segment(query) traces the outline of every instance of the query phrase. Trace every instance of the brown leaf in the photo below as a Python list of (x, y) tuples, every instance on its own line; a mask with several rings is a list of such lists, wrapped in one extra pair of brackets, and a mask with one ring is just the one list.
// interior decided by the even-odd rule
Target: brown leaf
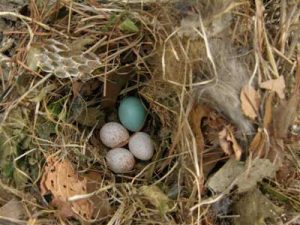
[(207, 118), (209, 121), (209, 125), (216, 126), (217, 126), (216, 122), (220, 123), (220, 122), (216, 116), (210, 110), (207, 106), (199, 104), (195, 104), (193, 108), (189, 115), (189, 121), (190, 125), (195, 137), (198, 152), (199, 156), (198, 157), (201, 161), (202, 166), (203, 164), (203, 174), (205, 179), (220, 159), (221, 158), (223, 157), (223, 153), (217, 149), (211, 151), (207, 154), (203, 154), (204, 152), (204, 148), (205, 144), (201, 125), (203, 122), (203, 120)]
[(204, 148), (204, 140), (201, 128), (201, 123), (203, 119), (203, 118), (208, 117), (209, 113), (209, 111), (206, 106), (205, 108), (203, 105), (196, 104), (198, 105), (195, 105), (189, 115), (189, 121), (196, 140), (197, 148), (199, 152), (203, 152)]
[(230, 155), (234, 154), (235, 156), (236, 160), (240, 160), (242, 153), (241, 147), (240, 147), (235, 138), (231, 127), (230, 126), (226, 126), (223, 130), (219, 132), (219, 143), (222, 149), (225, 153), (225, 154)]
[(93, 212), (93, 205), (89, 200), (85, 199), (69, 202), (67, 198), (77, 195), (83, 195), (87, 193), (86, 187), (87, 183), (86, 179), (80, 179), (80, 178), (74, 169), (70, 161), (66, 160), (62, 160), (56, 157), (49, 156), (46, 161), (46, 165), (44, 171), (40, 184), (41, 194), (44, 195), (50, 192), (53, 196), (51, 204), (56, 207), (58, 207), (60, 211), (60, 215), (65, 218), (71, 217), (77, 215), (85, 218), (90, 220)]
[[(90, 198), (94, 206), (93, 218), (98, 220), (107, 216), (111, 214), (112, 211), (111, 206), (109, 202), (109, 197), (106, 192), (102, 191), (103, 192), (98, 193)], [(96, 191), (100, 189), (102, 186), (101, 174), (99, 172), (93, 171), (88, 171), (85, 175), (85, 176), (87, 180), (87, 189), (88, 193), (91, 193)]]
[(252, 156), (252, 158), (257, 158), (255, 157), (261, 158), (268, 159), (275, 165), (279, 167), (282, 163), (283, 159), (283, 149), (282, 140), (280, 139), (276, 139), (272, 136), (268, 136), (268, 132), (267, 134), (264, 129), (259, 128), (258, 131), (254, 137), (249, 147), (249, 151)]
[(265, 155), (266, 151), (266, 142), (267, 138), (265, 133), (264, 133), (262, 129), (259, 129), (255, 136), (254, 137), (249, 147), (249, 151), (254, 157), (258, 156), (257, 157), (261, 158)]
[(284, 99), (285, 97), (284, 91), (285, 87), (285, 81), (283, 76), (280, 76), (280, 77), (276, 79), (272, 79), (261, 83), (260, 86), (263, 89), (265, 89), (276, 92), (279, 97), (279, 98)]
[(258, 112), (260, 104), (260, 97), (258, 93), (252, 86), (246, 85), (242, 88), (240, 96), (241, 102), (241, 106), (244, 114), (248, 117), (253, 120), (258, 116)]
[(1, 218), (2, 216), (13, 220), (15, 219), (16, 220), (22, 219), (26, 213), (26, 211), (24, 207), (23, 206), (22, 202), (15, 199), (12, 199), (9, 201), (0, 208), (0, 214)]
[(102, 100), (101, 106), (106, 109), (107, 108), (114, 108), (118, 97), (124, 86), (130, 78), (134, 72), (134, 70), (129, 66), (124, 66), (114, 73), (113, 73), (108, 76), (107, 75), (106, 81), (104, 85), (105, 86), (104, 88), (105, 92), (103, 97)]
[(268, 130), (270, 130), (273, 117), (272, 113), (273, 111), (273, 103), (274, 93), (270, 93), (267, 98), (265, 104), (265, 109), (263, 121), (263, 127)]

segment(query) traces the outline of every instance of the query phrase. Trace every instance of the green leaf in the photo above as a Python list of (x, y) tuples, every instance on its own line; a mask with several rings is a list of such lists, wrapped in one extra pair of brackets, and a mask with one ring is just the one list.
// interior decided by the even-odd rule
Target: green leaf
[(55, 123), (51, 122), (52, 121), (47, 121), (41, 118), (42, 119), (38, 119), (37, 128), (37, 130), (36, 130), (39, 137), (43, 139), (49, 139), (50, 135), (52, 134), (56, 134), (56, 127)]
[(13, 176), (14, 180), (15, 183), (18, 188), (24, 188), (24, 187), (26, 184), (28, 180), (28, 179), (24, 174), (19, 171), (20, 170), (15, 169), (13, 172)]
[(63, 106), (65, 98), (62, 98), (58, 100), (49, 104), (48, 106), (48, 110), (50, 111), (53, 116), (59, 117), (63, 110)]
[(131, 19), (128, 18), (124, 20), (119, 26), (120, 30), (125, 32), (129, 32), (132, 33), (140, 31), (139, 30), (139, 29), (136, 25)]
[(3, 169), (3, 175), (6, 177), (11, 178), (13, 174), (14, 170), (13, 163), (8, 163), (10, 164), (5, 165)]

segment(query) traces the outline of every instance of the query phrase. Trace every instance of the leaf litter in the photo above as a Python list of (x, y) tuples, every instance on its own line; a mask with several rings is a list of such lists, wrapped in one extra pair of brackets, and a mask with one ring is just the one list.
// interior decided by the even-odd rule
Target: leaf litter
[(242, 150), (240, 146), (237, 142), (237, 140), (236, 140), (231, 127), (229, 126), (227, 127), (226, 127), (220, 132), (219, 133), (219, 142), (222, 149), (225, 153), (226, 154), (230, 156), (230, 155), (234, 155), (236, 160), (240, 160), (242, 155)]
[(74, 169), (71, 163), (67, 160), (61, 160), (57, 157), (53, 156), (49, 156), (46, 161), (46, 165), (44, 171), (40, 184), (41, 194), (46, 195), (49, 191), (53, 197), (52, 198), (51, 204), (59, 209), (59, 212), (61, 216), (66, 218), (71, 217), (75, 214), (82, 217), (87, 220), (91, 219), (93, 211), (93, 206), (91, 202), (87, 199), (80, 200), (71, 202), (68, 201), (68, 198), (77, 195), (83, 195), (87, 193), (87, 182), (85, 178), (80, 178)]
[(241, 99), (241, 106), (243, 111), (246, 116), (253, 120), (254, 120), (257, 118), (259, 111), (260, 101), (260, 97), (258, 93), (252, 86), (247, 85), (242, 88), (240, 97)]
[[(251, 221), (257, 224), (269, 224), (276, 218), (283, 223), (297, 220), (293, 216), (298, 208), (297, 196), (299, 176), (299, 148), (296, 141), (298, 119), (299, 85), (299, 57), (296, 50), (298, 40), (293, 29), (298, 20), (297, 5), (294, 1), (274, 1), (270, 3), (263, 1), (178, 1), (169, 3), (149, 1), (111, 1), (100, 2), (92, 1), (8, 1), (6, 9), (17, 9), (0, 13), (0, 27), (4, 27), (0, 37), (0, 111), (1, 115), (0, 158), (1, 187), (17, 199), (0, 198), (1, 209), (26, 209), (26, 213), (18, 213), (9, 217), (20, 224), (186, 224), (247, 224)], [(148, 110), (148, 118), (143, 131), (150, 133), (154, 139), (156, 148), (153, 159), (148, 162), (137, 162), (136, 168), (126, 176), (112, 173), (106, 166), (105, 155), (108, 150), (99, 140), (99, 130), (106, 121), (118, 121), (116, 109), (120, 100), (129, 94), (142, 97)]]
[(266, 81), (265, 81), (260, 84), (260, 88), (269, 90), (275, 92), (278, 96), (279, 98), (284, 99), (285, 97), (285, 92), (284, 94), (285, 87), (285, 83), (284, 78), (285, 77), (281, 76), (279, 78)]

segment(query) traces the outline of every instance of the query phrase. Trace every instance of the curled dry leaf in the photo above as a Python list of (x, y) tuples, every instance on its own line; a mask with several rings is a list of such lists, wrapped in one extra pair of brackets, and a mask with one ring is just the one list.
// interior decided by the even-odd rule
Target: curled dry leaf
[(267, 97), (265, 103), (264, 109), (263, 126), (265, 129), (270, 130), (271, 128), (273, 117), (273, 100), (275, 95), (274, 93), (270, 93)]
[(276, 92), (281, 99), (284, 99), (285, 97), (284, 91), (285, 87), (285, 81), (283, 76), (280, 76), (280, 77), (276, 79), (272, 79), (261, 83), (260, 86), (263, 89), (265, 89)]
[(219, 143), (222, 149), (225, 153), (225, 154), (230, 155), (234, 154), (236, 159), (236, 160), (240, 160), (242, 153), (242, 152), (241, 148), (235, 138), (232, 129), (232, 127), (228, 126), (226, 126), (223, 130), (219, 132)]
[(257, 157), (261, 158), (265, 155), (268, 150), (267, 139), (266, 133), (261, 129), (259, 128), (258, 132), (257, 132), (249, 146), (249, 151), (254, 157), (259, 156)]
[[(192, 109), (189, 115), (189, 122), (194, 135), (197, 147), (198, 158), (202, 166), (203, 174), (205, 180), (209, 174), (218, 162), (219, 160), (223, 159), (223, 152), (218, 149), (212, 149), (208, 152), (204, 152), (204, 148), (207, 143), (204, 142), (214, 142), (219, 139), (216, 134), (219, 130), (223, 128), (226, 123), (206, 105), (202, 104), (195, 104)], [(205, 133), (201, 132), (205, 129)], [(208, 125), (205, 128), (204, 125)]]
[(204, 148), (204, 140), (201, 128), (201, 123), (204, 117), (208, 117), (209, 116), (209, 112), (208, 108), (203, 106), (204, 105), (195, 105), (192, 110), (189, 116), (189, 120), (191, 127), (192, 130), (195, 136), (197, 147), (197, 148), (199, 152), (203, 152)]
[(253, 120), (258, 116), (258, 112), (260, 104), (260, 97), (258, 93), (252, 86), (246, 85), (242, 88), (240, 95), (241, 103), (241, 107), (244, 114), (248, 117)]
[(91, 219), (93, 211), (93, 206), (91, 202), (87, 199), (83, 199), (75, 201), (69, 202), (67, 198), (77, 195), (83, 195), (87, 193), (86, 188), (87, 183), (86, 179), (80, 179), (80, 178), (74, 169), (70, 161), (66, 160), (62, 160), (57, 157), (51, 156), (47, 158), (43, 176), (42, 175), (40, 186), (42, 196), (43, 195), (50, 193), (52, 194), (52, 199), (51, 204), (56, 207), (60, 210), (60, 215), (65, 218), (74, 216), (76, 215), (85, 219)]

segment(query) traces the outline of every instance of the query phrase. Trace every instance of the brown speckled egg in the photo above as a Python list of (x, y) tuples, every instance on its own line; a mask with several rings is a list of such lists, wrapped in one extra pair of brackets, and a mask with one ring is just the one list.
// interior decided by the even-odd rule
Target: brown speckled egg
[(109, 151), (106, 156), (106, 159), (108, 167), (114, 172), (117, 173), (126, 173), (130, 172), (133, 168), (135, 164), (135, 160), (133, 155), (131, 152), (124, 148), (116, 148)]
[(137, 158), (141, 160), (150, 160), (153, 155), (154, 151), (154, 147), (153, 142), (151, 138), (147, 133), (141, 132), (137, 132), (132, 136), (130, 137), (128, 147), (129, 145), (129, 149), (133, 155)]
[(128, 131), (119, 123), (115, 122), (111, 122), (107, 123), (101, 128), (100, 133), (100, 138), (103, 144), (107, 146), (107, 147), (114, 148), (121, 147), (127, 144), (128, 143), (129, 135)]

